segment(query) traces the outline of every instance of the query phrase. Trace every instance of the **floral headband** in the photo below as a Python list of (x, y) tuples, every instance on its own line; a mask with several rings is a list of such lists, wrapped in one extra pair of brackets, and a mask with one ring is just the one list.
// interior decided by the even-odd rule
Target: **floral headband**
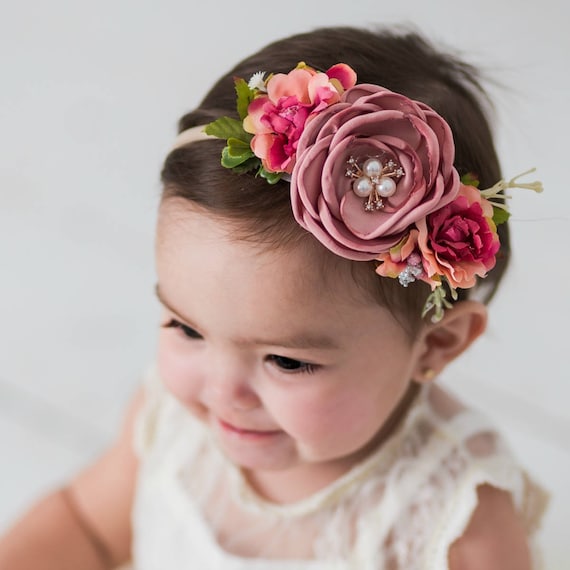
[(444, 119), (427, 105), (376, 85), (356, 83), (356, 72), (342, 62), (321, 73), (301, 62), (288, 74), (255, 73), (248, 83), (240, 78), (234, 79), (239, 120), (224, 116), (207, 125), (190, 129), (180, 134), (175, 147), (206, 136), (226, 139), (220, 164), (238, 173), (253, 172), (273, 184), (282, 178), (289, 180), (292, 208), (296, 221), (331, 251), (346, 259), (378, 262), (376, 271), (379, 275), (397, 279), (404, 288), (417, 279), (428, 283), (432, 290), (425, 303), (422, 317), (433, 311), (431, 320), (436, 323), (452, 305), (446, 296), (457, 299), (457, 288), (470, 289), (494, 267), (500, 245), (496, 227), (509, 217), (502, 192), (508, 188), (519, 187), (542, 191), (540, 182), (521, 184), (516, 181), (531, 170), (507, 182), (502, 180), (489, 189), (479, 191), (477, 179), (470, 175), (461, 178), (454, 166), (455, 148), (451, 129)]

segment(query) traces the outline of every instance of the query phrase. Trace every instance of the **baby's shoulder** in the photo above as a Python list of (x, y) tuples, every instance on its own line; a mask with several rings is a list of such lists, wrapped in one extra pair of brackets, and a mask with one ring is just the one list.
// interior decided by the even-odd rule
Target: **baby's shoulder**
[(409, 454), (414, 461), (408, 461), (405, 478), (409, 479), (408, 485), (413, 489), (412, 497), (424, 496), (434, 509), (456, 513), (463, 511), (466, 518), (476, 507), (479, 500), (477, 494), (479, 486), (488, 485), (507, 491), (512, 494), (515, 504), (521, 507), (525, 504), (525, 498), (533, 486), (531, 480), (505, 436), (488, 416), (480, 410), (469, 407), (444, 387), (433, 384), (425, 387), (422, 396), (424, 401), (418, 408), (416, 417), (409, 425), (402, 446), (404, 457), (408, 447), (412, 450)]
[[(511, 528), (514, 541), (532, 534), (537, 528), (547, 504), (548, 495), (529, 475), (492, 420), (480, 411), (468, 407), (450, 392), (435, 384), (424, 388), (421, 401), (409, 423), (401, 446), (403, 453), (400, 464), (394, 464), (394, 494), (398, 496), (399, 511), (392, 531), (392, 537), (397, 551), (410, 553), (422, 551), (431, 568), (445, 567), (451, 545), (457, 544), (455, 557), (462, 557), (482, 541), (489, 541), (488, 548), (502, 546), (493, 543), (493, 536), (481, 531), (491, 528), (485, 521), (503, 519), (506, 531)], [(473, 520), (483, 522), (475, 528), (470, 525)], [(402, 566), (411, 563), (411, 559), (402, 561)], [(482, 562), (479, 567), (488, 567)]]
[(449, 570), (459, 569), (464, 570), (484, 568), (491, 570), (530, 570), (532, 563), (532, 553), (527, 530), (515, 509), (511, 495), (507, 492), (489, 485), (483, 485), (478, 488), (478, 502), (468, 525), (464, 532), (449, 549)]

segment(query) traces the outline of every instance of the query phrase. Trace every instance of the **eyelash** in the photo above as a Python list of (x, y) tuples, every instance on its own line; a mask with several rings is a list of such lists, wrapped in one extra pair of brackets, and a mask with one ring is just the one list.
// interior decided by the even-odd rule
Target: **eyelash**
[[(287, 374), (313, 374), (320, 366), (313, 364), (287, 357), (276, 355), (269, 355), (265, 359), (272, 363), (284, 373)], [(165, 328), (172, 328), (179, 329), (185, 337), (190, 340), (201, 340), (203, 337), (194, 329), (174, 319), (161, 326)], [(287, 366), (292, 364), (299, 367), (291, 368), (287, 368)]]
[(180, 329), (183, 334), (186, 338), (194, 340), (198, 340), (203, 338), (196, 330), (186, 325), (185, 325), (174, 319), (171, 319), (169, 322), (163, 325), (164, 328), (173, 328)]
[[(276, 367), (280, 369), (283, 373), (288, 374), (314, 374), (319, 367), (320, 366), (291, 358), (277, 355), (269, 355), (267, 358), (268, 361), (274, 363)], [(285, 367), (278, 364), (279, 360), (283, 363), (286, 362), (290, 364), (293, 363), (300, 366), (297, 368), (289, 369)]]

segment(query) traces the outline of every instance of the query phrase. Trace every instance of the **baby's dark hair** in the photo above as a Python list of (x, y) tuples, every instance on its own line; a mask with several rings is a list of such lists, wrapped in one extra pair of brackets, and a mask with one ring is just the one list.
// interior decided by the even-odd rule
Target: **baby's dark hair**
[[(356, 71), (358, 83), (376, 84), (427, 104), (445, 118), (452, 130), (456, 147), (455, 166), (461, 176), (470, 172), (479, 179), (481, 188), (490, 187), (502, 177), (487, 114), (491, 104), (482, 84), (480, 71), (451, 52), (437, 47), (417, 32), (384, 27), (367, 29), (342, 26), (320, 28), (273, 42), (239, 63), (215, 83), (197, 108), (179, 119), (179, 132), (194, 126), (203, 125), (223, 116), (237, 117), (234, 77), (249, 79), (256, 71), (287, 73), (301, 61), (316, 69), (325, 70), (339, 62), (347, 64)], [(284, 247), (317, 242), (294, 220), (289, 195), (289, 184), (283, 180), (271, 186), (263, 178), (248, 174), (239, 175), (219, 165), (224, 141), (211, 139), (174, 149), (167, 157), (162, 169), (163, 199), (180, 198), (190, 201), (212, 214), (235, 224), (236, 238), (250, 240), (268, 247)], [(324, 258), (349, 268), (357, 284), (378, 302), (389, 308), (413, 337), (422, 325), (421, 311), (430, 290), (428, 285), (418, 280), (405, 289), (396, 279), (382, 278), (375, 273), (376, 262), (350, 261), (325, 252)], [(459, 290), (459, 301), (480, 291), (479, 298), (486, 302), (492, 297), (506, 268), (510, 253), (507, 223), (499, 225), (500, 249), (495, 267), (484, 280), (471, 290)]]

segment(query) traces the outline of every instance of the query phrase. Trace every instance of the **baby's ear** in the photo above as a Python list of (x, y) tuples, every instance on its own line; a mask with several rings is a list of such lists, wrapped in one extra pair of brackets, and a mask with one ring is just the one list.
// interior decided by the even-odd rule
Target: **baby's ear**
[(487, 309), (482, 303), (474, 301), (463, 301), (455, 304), (452, 309), (447, 309), (442, 320), (436, 323), (430, 323), (423, 330), (418, 341), (420, 345), (420, 353), (414, 375), (414, 380), (421, 382), (429, 381), (439, 374), (447, 365), (464, 351), (485, 331), (487, 323)]

